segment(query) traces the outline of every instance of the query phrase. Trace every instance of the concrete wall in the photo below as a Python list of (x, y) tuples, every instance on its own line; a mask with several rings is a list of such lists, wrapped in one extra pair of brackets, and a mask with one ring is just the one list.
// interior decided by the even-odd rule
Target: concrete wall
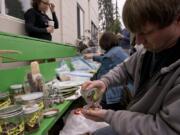
[(84, 12), (84, 35), (90, 37), (90, 33), (89, 33), (86, 31), (91, 29), (91, 20), (93, 20), (93, 21), (96, 25), (98, 28), (98, 7), (97, 0), (68, 0), (70, 1), (65, 0), (61, 0), (62, 6), (61, 14), (62, 14), (61, 22), (63, 27), (62, 28), (62, 42), (67, 43), (75, 44), (77, 37), (77, 5), (78, 3)]

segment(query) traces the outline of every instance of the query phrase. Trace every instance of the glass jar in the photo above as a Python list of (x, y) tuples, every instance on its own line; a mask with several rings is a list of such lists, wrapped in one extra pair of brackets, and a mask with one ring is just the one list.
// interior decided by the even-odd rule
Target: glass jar
[(23, 111), (21, 106), (15, 105), (11, 105), (11, 106), (4, 108), (0, 110), (0, 134), (3, 135), (24, 135), (24, 124)]
[(24, 93), (24, 91), (22, 85), (23, 84), (13, 84), (15, 85), (11, 85), (10, 88), (10, 96), (13, 103), (15, 103), (16, 99), (18, 99), (20, 96), (21, 95), (25, 94)]
[(38, 105), (36, 104), (32, 105), (27, 105), (23, 107), (25, 119), (25, 131), (29, 133), (33, 132), (38, 130), (40, 126), (39, 122), (40, 116), (41, 115), (39, 109)]
[(85, 101), (86, 101), (87, 105), (84, 106), (84, 109), (95, 108), (101, 108), (100, 103), (100, 102), (102, 98), (103, 93), (98, 89), (96, 88), (89, 90), (81, 90), (81, 94)]
[[(16, 103), (20, 105), (27, 105), (31, 106), (35, 104), (37, 104), (39, 109), (40, 115), (40, 117), (44, 108), (43, 95), (43, 93), (41, 92), (32, 92), (34, 93), (24, 94), (26, 95), (21, 95), (21, 100), (17, 101)], [(41, 116), (40, 118), (42, 118)]]
[(9, 93), (0, 93), (0, 109), (10, 106), (11, 102), (11, 100), (9, 96)]
[(26, 79), (23, 84), (23, 89), (25, 94), (31, 93), (31, 87), (28, 81)]
[(20, 99), (22, 100), (18, 101), (19, 104), (24, 105), (31, 105), (36, 103), (37, 104), (38, 104), (40, 110), (43, 109), (44, 109), (43, 97), (43, 93), (41, 92), (32, 92), (34, 93), (24, 94), (26, 95), (21, 95), (21, 98)]

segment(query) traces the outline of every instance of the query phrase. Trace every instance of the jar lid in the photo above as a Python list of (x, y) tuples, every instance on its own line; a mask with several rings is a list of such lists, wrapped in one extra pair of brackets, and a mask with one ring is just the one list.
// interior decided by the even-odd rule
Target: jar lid
[(13, 89), (21, 89), (22, 88), (22, 84), (13, 84), (15, 85), (11, 85), (10, 88)]
[(8, 97), (9, 95), (9, 93), (5, 92), (7, 93), (0, 93), (0, 100)]
[(34, 92), (29, 94), (23, 95), (21, 95), (21, 99), (25, 101), (27, 101), (39, 99), (43, 97), (43, 93), (41, 92)]
[(19, 105), (11, 105), (11, 106), (4, 108), (0, 110), (0, 118), (6, 118), (13, 117), (18, 115), (23, 114), (23, 111), (21, 106)]
[(35, 105), (27, 105), (23, 106), (23, 110), (25, 114), (28, 114), (33, 113), (39, 110), (39, 108), (38, 104), (33, 104)]

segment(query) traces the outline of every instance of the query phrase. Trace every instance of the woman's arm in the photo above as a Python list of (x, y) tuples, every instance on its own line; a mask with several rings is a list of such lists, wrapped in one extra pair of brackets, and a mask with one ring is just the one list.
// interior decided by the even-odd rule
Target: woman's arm
[(54, 23), (54, 28), (57, 29), (59, 28), (59, 23), (55, 12), (52, 12), (52, 15)]

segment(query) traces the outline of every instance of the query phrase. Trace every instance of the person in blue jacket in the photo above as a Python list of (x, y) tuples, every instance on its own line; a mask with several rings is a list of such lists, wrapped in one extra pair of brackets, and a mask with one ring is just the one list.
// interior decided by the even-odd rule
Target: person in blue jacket
[[(91, 79), (92, 80), (97, 80), (101, 78), (101, 77), (112, 69), (118, 64), (122, 63), (128, 56), (128, 54), (119, 46), (118, 45), (118, 40), (116, 35), (111, 32), (105, 32), (101, 37), (99, 43), (100, 47), (106, 52), (102, 55), (98, 56), (94, 56), (90, 54), (85, 54), (84, 57), (87, 58), (92, 58), (93, 60), (98, 62), (101, 63), (101, 66)], [(104, 94), (101, 101), (100, 105), (105, 109), (111, 109), (116, 110), (125, 109), (126, 107), (123, 100), (122, 102), (122, 100), (124, 96), (123, 93), (123, 86), (112, 86), (114, 87), (109, 87), (107, 91)]]
[[(50, 41), (52, 40), (52, 36), (51, 33), (53, 33), (55, 28), (56, 30), (59, 27), (58, 20), (56, 16), (55, 10), (55, 6), (54, 4), (49, 2), (49, 0), (32, 0), (32, 7), (34, 7), (30, 9), (24, 14), (25, 24), (25, 28), (27, 33), (30, 37), (41, 38), (39, 39), (50, 40)], [(46, 13), (49, 8), (52, 14), (52, 19), (48, 17)]]

